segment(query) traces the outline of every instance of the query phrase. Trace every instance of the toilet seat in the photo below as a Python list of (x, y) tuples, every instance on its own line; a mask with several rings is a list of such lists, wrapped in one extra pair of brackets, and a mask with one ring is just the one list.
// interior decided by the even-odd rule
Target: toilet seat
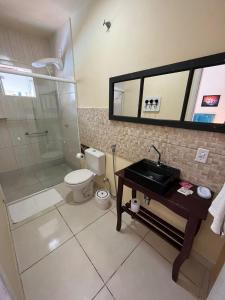
[(78, 185), (85, 182), (90, 180), (94, 175), (95, 174), (91, 171), (87, 169), (78, 169), (80, 170), (73, 171), (66, 175), (64, 179), (65, 182), (70, 185)]

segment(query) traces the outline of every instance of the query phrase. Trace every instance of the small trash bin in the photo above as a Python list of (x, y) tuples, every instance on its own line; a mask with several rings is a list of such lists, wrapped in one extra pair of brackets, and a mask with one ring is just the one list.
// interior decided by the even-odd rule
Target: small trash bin
[(96, 203), (97, 205), (100, 209), (105, 210), (109, 208), (110, 206), (110, 198), (111, 200), (110, 194), (107, 190), (101, 189), (99, 190), (97, 190), (95, 196)]

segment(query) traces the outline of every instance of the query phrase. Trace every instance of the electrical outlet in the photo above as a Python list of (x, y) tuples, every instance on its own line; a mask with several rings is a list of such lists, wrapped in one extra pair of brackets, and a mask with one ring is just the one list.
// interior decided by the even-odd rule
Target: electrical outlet
[(206, 163), (208, 157), (209, 151), (208, 149), (198, 148), (195, 159), (195, 161), (203, 163)]

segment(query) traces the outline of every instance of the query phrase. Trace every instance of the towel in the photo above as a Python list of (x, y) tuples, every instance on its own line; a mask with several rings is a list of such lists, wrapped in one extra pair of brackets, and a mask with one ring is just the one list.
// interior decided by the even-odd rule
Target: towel
[(211, 214), (214, 218), (214, 219), (211, 225), (211, 229), (214, 233), (222, 235), (224, 235), (225, 231), (225, 182), (221, 190), (217, 196), (214, 200), (209, 208), (210, 215)]

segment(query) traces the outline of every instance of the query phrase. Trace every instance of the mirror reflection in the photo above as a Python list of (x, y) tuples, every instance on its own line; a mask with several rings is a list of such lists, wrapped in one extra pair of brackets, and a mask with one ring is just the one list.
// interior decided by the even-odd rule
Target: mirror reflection
[(187, 83), (188, 81), (189, 71), (180, 72), (167, 74), (151, 77), (145, 78), (144, 83), (143, 97), (142, 104), (142, 110), (141, 117), (146, 118), (156, 119), (173, 120), (180, 120), (184, 99)]
[(225, 124), (225, 65), (216, 65), (218, 66), (207, 67), (195, 70), (187, 108), (186, 114), (185, 121), (189, 121), (207, 123), (212, 123)]
[(114, 86), (114, 115), (121, 116), (126, 116), (137, 117), (138, 113), (139, 94), (140, 86), (140, 79), (136, 79), (138, 80), (133, 80), (115, 83)]

